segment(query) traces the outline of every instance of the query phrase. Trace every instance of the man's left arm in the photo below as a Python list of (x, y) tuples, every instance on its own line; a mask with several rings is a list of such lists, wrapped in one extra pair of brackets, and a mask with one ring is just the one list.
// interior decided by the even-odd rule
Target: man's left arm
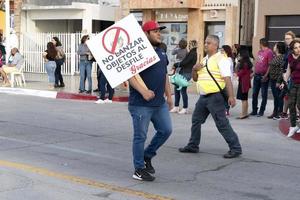
[(166, 99), (167, 97), (167, 102), (169, 106), (169, 109), (172, 109), (173, 107), (173, 103), (171, 95), (171, 89), (169, 81), (169, 78), (167, 74), (166, 76), (165, 91)]
[(226, 83), (226, 88), (228, 96), (228, 104), (232, 107), (234, 107), (236, 105), (236, 101), (234, 95), (233, 89), (233, 85), (231, 79), (231, 77), (226, 76), (228, 77), (224, 77), (225, 85)]

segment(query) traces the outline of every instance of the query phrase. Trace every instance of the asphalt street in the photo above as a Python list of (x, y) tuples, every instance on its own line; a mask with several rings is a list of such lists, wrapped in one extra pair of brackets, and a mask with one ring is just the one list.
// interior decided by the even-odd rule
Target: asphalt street
[[(133, 171), (131, 145), (132, 147), (132, 126), (126, 103), (118, 103), (99, 105), (89, 101), (79, 101), (52, 99), (15, 95), (0, 94), (0, 200), (120, 200), (151, 199), (164, 200), (168, 199), (185, 200), (299, 200), (300, 194), (300, 142), (284, 137), (278, 129), (278, 121), (270, 120), (265, 117), (254, 117), (244, 120), (235, 119), (240, 111), (240, 103), (232, 110), (229, 118), (233, 127), (239, 135), (243, 150), (243, 154), (240, 158), (229, 160), (224, 159), (222, 155), (228, 151), (227, 145), (217, 130), (211, 116), (203, 126), (200, 153), (196, 154), (183, 154), (178, 152), (178, 148), (184, 146), (187, 142), (190, 134), (191, 114), (184, 115), (172, 114), (173, 133), (165, 145), (159, 150), (158, 154), (153, 160), (153, 164), (156, 170), (156, 180), (152, 182), (139, 182), (131, 178)], [(190, 113), (197, 99), (197, 95), (190, 95)], [(273, 102), (269, 101), (266, 115), (270, 114)], [(150, 127), (148, 138), (153, 136), (153, 127)]]

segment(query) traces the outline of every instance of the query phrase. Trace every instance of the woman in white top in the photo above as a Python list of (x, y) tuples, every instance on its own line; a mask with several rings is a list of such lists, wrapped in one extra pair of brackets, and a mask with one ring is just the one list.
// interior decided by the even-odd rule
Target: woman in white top
[[(230, 66), (231, 75), (231, 79), (233, 79), (234, 69), (234, 60), (232, 50), (230, 46), (228, 45), (223, 45), (221, 51), (222, 54), (226, 55), (226, 56), (228, 59), (230, 63), (230, 64), (229, 68)], [(225, 104), (226, 111), (225, 111), (227, 116), (229, 115), (229, 111), (230, 107), (226, 101)]]

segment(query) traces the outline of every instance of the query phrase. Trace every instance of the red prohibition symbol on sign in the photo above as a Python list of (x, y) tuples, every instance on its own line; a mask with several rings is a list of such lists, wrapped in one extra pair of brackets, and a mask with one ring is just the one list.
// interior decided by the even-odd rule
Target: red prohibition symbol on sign
[[(102, 44), (105, 50), (109, 53), (114, 54), (118, 44), (120, 38), (121, 36), (121, 40), (122, 39), (121, 35), (125, 35), (127, 40), (127, 41), (126, 45), (130, 43), (130, 39), (129, 35), (126, 30), (120, 27), (113, 27), (109, 29), (104, 33), (104, 34), (102, 38)], [(112, 37), (106, 37), (108, 36), (107, 33), (113, 33), (110, 35), (113, 35), (114, 30), (115, 31), (114, 36), (112, 41)], [(112, 43), (111, 47), (108, 47), (107, 44), (107, 40)], [(105, 42), (106, 40), (106, 44)]]

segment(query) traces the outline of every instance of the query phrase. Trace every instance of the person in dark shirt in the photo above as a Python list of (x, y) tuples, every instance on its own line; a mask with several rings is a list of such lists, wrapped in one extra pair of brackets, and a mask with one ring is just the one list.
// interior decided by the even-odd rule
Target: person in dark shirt
[[(146, 86), (144, 88), (143, 83), (139, 82), (136, 77), (132, 77), (129, 81), (130, 87), (129, 104), (128, 108), (132, 118), (134, 135), (133, 138), (133, 160), (135, 171), (133, 175), (133, 179), (144, 181), (152, 181), (156, 178), (152, 175), (155, 171), (150, 160), (156, 155), (157, 150), (163, 145), (172, 133), (172, 126), (169, 111), (173, 106), (171, 95), (171, 91), (167, 71), (168, 60), (166, 54), (162, 49), (158, 47), (161, 42), (161, 37), (160, 30), (165, 28), (158, 25), (158, 23), (154, 21), (149, 21), (144, 24), (142, 28), (160, 59), (160, 61), (146, 69), (139, 74)], [(144, 148), (145, 142), (147, 137), (147, 133), (150, 121), (152, 122), (156, 132), (148, 147)], [(164, 95), (166, 95), (167, 99), (166, 101)]]
[[(197, 60), (197, 41), (192, 39), (189, 43), (189, 51), (184, 58), (179, 62), (173, 64), (174, 71), (176, 71), (184, 77), (185, 77), (187, 81), (191, 81), (190, 80), (192, 76), (192, 69), (195, 64), (196, 64)], [(187, 87), (182, 87), (179, 91), (178, 88), (180, 87), (175, 84), (174, 88), (175, 98), (175, 107), (171, 110), (170, 111), (171, 113), (186, 114), (188, 113), (188, 100)], [(179, 109), (180, 99), (180, 94), (181, 94), (183, 102), (183, 107), (180, 111)]]
[(239, 59), (237, 63), (237, 70), (238, 82), (237, 99), (241, 100), (242, 102), (242, 111), (240, 115), (237, 119), (244, 119), (248, 118), (248, 94), (249, 90), (251, 87), (251, 77), (252, 69), (253, 65), (250, 59), (249, 52), (247, 48), (241, 48), (239, 56)]
[(282, 83), (283, 68), (284, 64), (285, 44), (282, 42), (278, 42), (274, 45), (273, 49), (275, 56), (271, 62), (269, 68), (270, 68), (269, 72), (270, 80), (270, 84), (272, 92), (274, 99), (274, 106), (273, 113), (267, 118), (272, 119), (276, 119), (274, 120), (280, 119), (280, 114), (282, 113), (283, 109), (283, 97), (284, 96), (280, 95), (281, 91), (278, 87), (278, 83)]
[[(290, 46), (290, 43), (294, 40), (296, 36), (295, 35), (292, 31), (289, 31), (285, 33), (284, 37), (284, 41), (286, 45), (286, 52), (284, 56), (284, 65), (283, 69), (284, 69), (283, 73), (285, 73), (287, 69), (288, 63), (288, 57), (291, 53), (292, 55), (292, 51), (289, 46)], [(284, 100), (283, 110), (281, 114), (280, 113), (280, 118), (287, 119), (288, 119), (288, 113), (287, 115), (288, 109), (288, 102), (287, 95), (284, 95), (283, 102)], [(291, 85), (291, 81), (289, 79), (288, 84), (289, 85)]]
[[(284, 79), (285, 83), (290, 78), (292, 82), (292, 85), (289, 91), (288, 96), (288, 107), (290, 111), (290, 121), (291, 125), (287, 137), (292, 137), (296, 132), (300, 134), (300, 127), (296, 122), (297, 118), (297, 114), (296, 107), (296, 105), (299, 110), (300, 106), (300, 40), (298, 39), (294, 39), (290, 45), (291, 50), (292, 49), (293, 53), (288, 56), (288, 65), (286, 73), (284, 75)], [(280, 88), (282, 89), (284, 86), (284, 84), (281, 84)]]
[(55, 74), (56, 64), (55, 59), (57, 55), (57, 51), (53, 43), (52, 42), (48, 42), (47, 45), (47, 49), (43, 54), (44, 60), (45, 58), (45, 68), (48, 75), (49, 87), (49, 89), (54, 89), (55, 78)]

